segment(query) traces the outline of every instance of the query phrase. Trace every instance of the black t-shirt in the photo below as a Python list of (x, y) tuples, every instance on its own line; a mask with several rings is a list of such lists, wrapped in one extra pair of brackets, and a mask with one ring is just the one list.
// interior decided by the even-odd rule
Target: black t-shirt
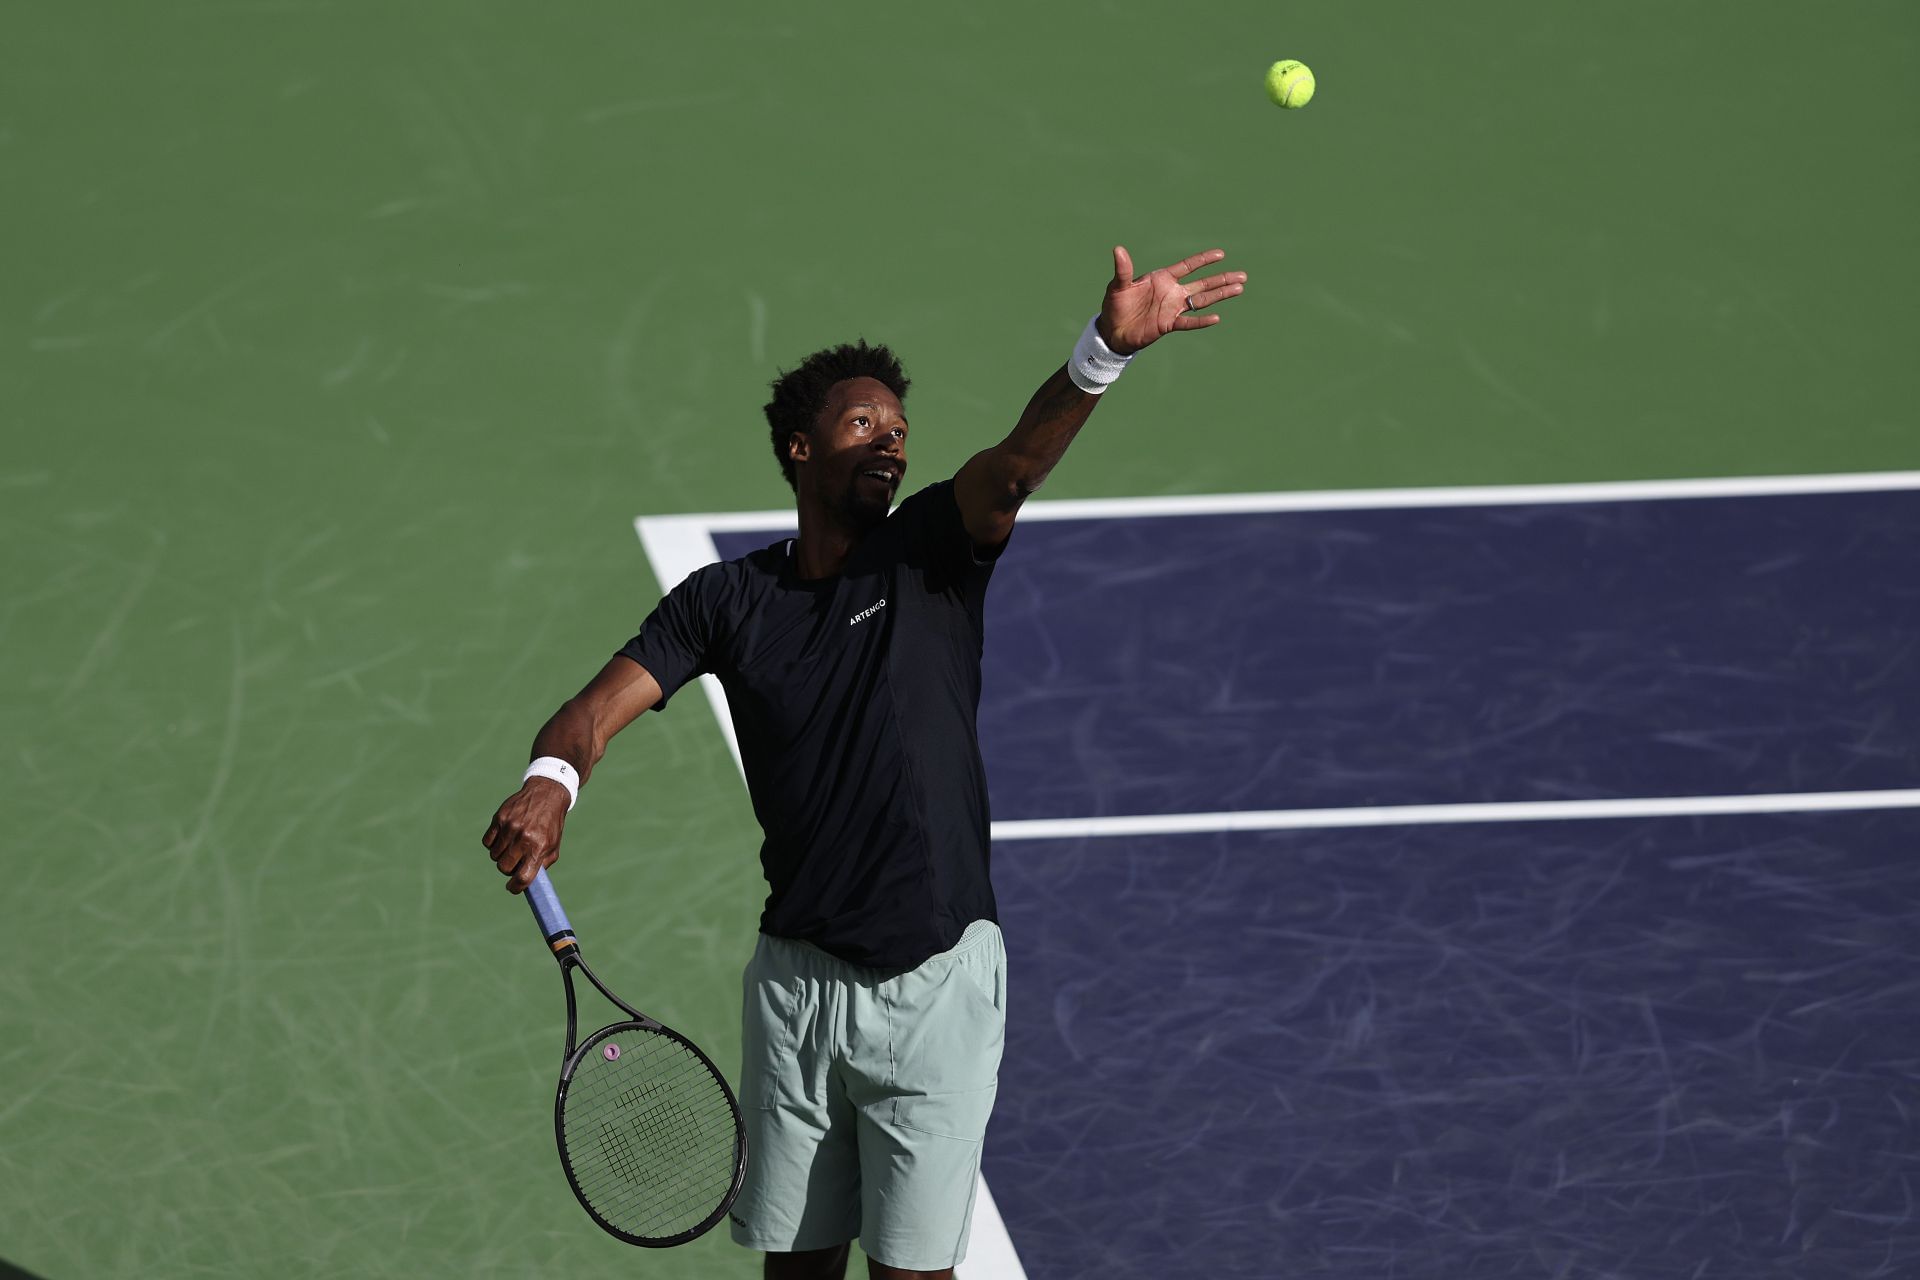
[(954, 945), (971, 920), (998, 918), (989, 878), (988, 793), (977, 737), (984, 601), (992, 560), (975, 553), (948, 480), (911, 495), (854, 547), (841, 575), (811, 582), (797, 578), (789, 540), (697, 571), (667, 595), (621, 653), (645, 667), (668, 697), (699, 674), (715, 673), (726, 690), (753, 806), (765, 834), (760, 858), (771, 891), (760, 924), (763, 933), (808, 941), (849, 962), (875, 968), (908, 968)]

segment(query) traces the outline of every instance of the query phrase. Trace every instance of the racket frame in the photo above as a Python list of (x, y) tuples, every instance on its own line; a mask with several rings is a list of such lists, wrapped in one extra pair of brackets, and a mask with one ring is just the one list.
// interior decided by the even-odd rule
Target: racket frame
[[(663, 1248), (681, 1245), (707, 1232), (728, 1214), (743, 1185), (748, 1159), (744, 1125), (736, 1096), (720, 1071), (704, 1051), (680, 1033), (636, 1009), (610, 990), (586, 963), (572, 929), (543, 868), (525, 895), (562, 974), (567, 1010), (565, 1049), (554, 1104), (554, 1125), (556, 1145), (567, 1180), (578, 1202), (601, 1228), (617, 1238), (640, 1247)], [(609, 1221), (590, 1203), (574, 1171), (565, 1136), (565, 1105), (569, 1086), (586, 1054), (609, 1036), (626, 1030), (666, 1036), (691, 1051), (718, 1085), (733, 1114), (735, 1130), (734, 1171), (729, 1188), (713, 1211), (697, 1225), (668, 1237), (636, 1236)], [(625, 1021), (608, 1024), (577, 1043), (578, 1007), (572, 973), (579, 970), (600, 994), (630, 1017)]]

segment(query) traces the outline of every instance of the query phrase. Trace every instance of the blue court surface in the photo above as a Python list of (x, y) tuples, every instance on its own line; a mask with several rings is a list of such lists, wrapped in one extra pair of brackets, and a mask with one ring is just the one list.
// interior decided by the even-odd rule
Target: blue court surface
[(1915, 1276), (1920, 1266), (1912, 1193), (1920, 1157), (1920, 965), (1919, 812), (1900, 812), (1241, 833), (1000, 845), (995, 868), (1010, 956), (1011, 1032), (985, 1172), (1030, 1277), (1588, 1277)]
[[(993, 580), (981, 725), (998, 827), (994, 872), (1011, 959), (1010, 1041), (984, 1171), (1026, 1276), (1047, 1277), (1920, 1276), (1920, 808), (1920, 491), (1056, 518), (1024, 521)], [(1289, 828), (1287, 812), (1493, 803), (1540, 806), (1528, 820)], [(1022, 822), (1256, 812), (1273, 829), (1020, 837)], [(1789, 810), (1556, 820), (1557, 803), (1764, 797)], [(722, 558), (769, 542), (771, 527), (713, 533)], [(1834, 792), (1882, 794), (1853, 807), (1811, 812)]]

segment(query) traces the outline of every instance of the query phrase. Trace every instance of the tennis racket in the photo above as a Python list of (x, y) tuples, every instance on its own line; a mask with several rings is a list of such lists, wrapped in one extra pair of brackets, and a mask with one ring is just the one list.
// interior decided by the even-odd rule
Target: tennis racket
[[(555, 1131), (561, 1162), (576, 1197), (594, 1221), (617, 1238), (644, 1247), (669, 1247), (695, 1239), (721, 1220), (739, 1192), (746, 1171), (747, 1147), (736, 1098), (709, 1058), (683, 1036), (628, 1005), (603, 984), (581, 958), (578, 942), (547, 874), (542, 869), (525, 894), (563, 974), (567, 1007), (566, 1047), (555, 1102)], [(577, 1013), (573, 974), (576, 969), (630, 1019), (604, 1026), (576, 1044)]]

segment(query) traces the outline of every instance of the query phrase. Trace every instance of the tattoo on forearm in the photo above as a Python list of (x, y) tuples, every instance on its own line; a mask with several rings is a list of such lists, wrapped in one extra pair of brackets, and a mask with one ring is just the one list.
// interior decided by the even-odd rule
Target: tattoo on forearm
[(1057, 419), (1074, 416), (1073, 427), (1081, 425), (1094, 402), (1074, 384), (1063, 368), (1054, 374), (1036, 393), (1028, 409), (1038, 423), (1051, 424)]
[(1050, 473), (1091, 413), (1098, 401), (1075, 385), (1063, 366), (1035, 392), (1008, 443), (1014, 447), (1011, 456), (1019, 459), (1019, 471), (1010, 478), (1021, 496), (1037, 489)]

